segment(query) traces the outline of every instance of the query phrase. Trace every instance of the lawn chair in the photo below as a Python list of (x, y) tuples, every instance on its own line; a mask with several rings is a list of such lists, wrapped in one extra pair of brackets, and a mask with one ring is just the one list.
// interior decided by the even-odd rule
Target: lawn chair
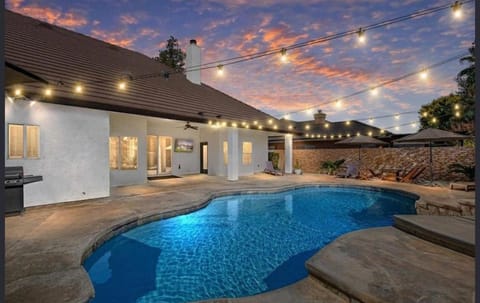
[(358, 165), (356, 164), (347, 164), (346, 166), (346, 170), (344, 173), (340, 173), (336, 175), (336, 177), (347, 178), (358, 178), (359, 176), (359, 172)]
[(285, 174), (280, 170), (274, 168), (273, 165), (272, 161), (267, 161), (266, 164), (266, 168), (265, 166), (264, 172), (270, 174), (277, 176), (281, 176)]
[(399, 182), (408, 183), (413, 183), (418, 176), (426, 169), (426, 166), (415, 166), (402, 177), (399, 181)]

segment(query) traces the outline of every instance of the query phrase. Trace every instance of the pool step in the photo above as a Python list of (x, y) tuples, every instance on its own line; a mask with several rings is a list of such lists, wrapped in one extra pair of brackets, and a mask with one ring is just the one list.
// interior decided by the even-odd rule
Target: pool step
[(471, 256), (475, 256), (475, 221), (474, 217), (442, 216), (418, 215), (396, 215), (394, 218), (394, 226), (399, 229), (431, 242)]
[(472, 302), (475, 288), (475, 259), (469, 256), (419, 238), (393, 227), (384, 227), (367, 229), (349, 233), (340, 237), (322, 249), (315, 255), (307, 261), (306, 266), (309, 273), (350, 298), (351, 302), (373, 303), (410, 302)]

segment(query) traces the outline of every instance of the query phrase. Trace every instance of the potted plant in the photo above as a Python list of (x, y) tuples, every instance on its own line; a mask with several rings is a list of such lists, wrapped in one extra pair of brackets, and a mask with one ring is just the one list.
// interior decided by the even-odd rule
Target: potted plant
[(294, 168), (294, 170), (295, 174), (300, 175), (302, 174), (302, 171), (300, 162), (297, 158), (295, 161)]
[(336, 171), (345, 161), (345, 159), (341, 159), (339, 160), (334, 161), (328, 160), (323, 162), (322, 164), (322, 168), (327, 170), (327, 174), (332, 175), (336, 172)]

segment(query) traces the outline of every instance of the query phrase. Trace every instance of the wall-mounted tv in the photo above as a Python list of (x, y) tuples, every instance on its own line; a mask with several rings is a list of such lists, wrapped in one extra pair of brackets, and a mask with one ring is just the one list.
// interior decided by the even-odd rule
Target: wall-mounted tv
[(175, 140), (175, 144), (174, 151), (177, 152), (193, 152), (194, 143), (193, 140), (187, 139), (177, 139)]

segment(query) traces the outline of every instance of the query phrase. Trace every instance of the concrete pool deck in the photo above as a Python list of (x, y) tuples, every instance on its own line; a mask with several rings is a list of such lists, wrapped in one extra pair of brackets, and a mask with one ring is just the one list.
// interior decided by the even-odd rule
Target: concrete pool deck
[[(86, 302), (93, 294), (93, 289), (87, 274), (81, 265), (83, 258), (99, 245), (111, 236), (146, 222), (189, 212), (204, 207), (212, 197), (235, 192), (266, 192), (308, 184), (323, 184), (369, 186), (402, 190), (419, 195), (422, 201), (457, 207), (457, 201), (476, 197), (474, 192), (455, 191), (441, 187), (430, 187), (376, 180), (370, 181), (339, 179), (324, 175), (301, 175), (274, 176), (263, 174), (242, 178), (238, 181), (229, 183), (225, 178), (202, 175), (195, 175), (182, 178), (152, 181), (144, 185), (121, 187), (112, 189), (111, 197), (28, 209), (20, 216), (7, 217), (5, 241), (6, 253), (6, 302)], [(228, 300), (234, 302), (282, 302), (277, 298), (283, 298), (283, 302), (291, 302), (294, 297), (296, 302), (348, 302), (345, 295), (326, 286), (311, 277), (286, 288), (248, 298)], [(448, 266), (457, 267), (457, 252), (442, 248)], [(435, 286), (447, 293), (452, 286), (446, 279)], [(461, 260), (467, 267), (474, 268), (474, 258), (468, 257)], [(458, 276), (453, 272), (449, 279), (456, 280), (466, 279), (464, 275)], [(426, 267), (435, 265), (434, 259), (425, 258), (424, 262), (433, 262)], [(431, 274), (435, 276), (435, 271), (432, 266)], [(370, 230), (364, 230), (364, 234), (370, 234)], [(368, 281), (369, 277), (363, 277), (362, 280)], [(419, 241), (424, 240), (411, 236)], [(383, 268), (380, 262), (377, 267)]]

